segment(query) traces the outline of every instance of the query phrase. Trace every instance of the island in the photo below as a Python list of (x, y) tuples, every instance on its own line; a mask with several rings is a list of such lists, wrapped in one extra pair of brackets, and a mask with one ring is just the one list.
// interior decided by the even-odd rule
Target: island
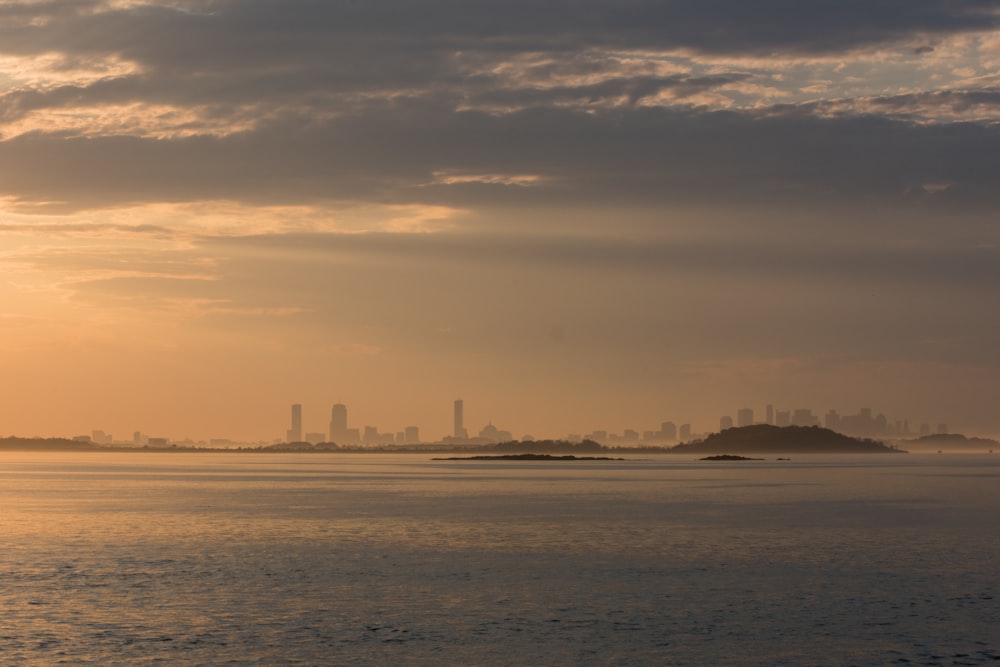
[(12, 436), (0, 438), (0, 451), (53, 451), (66, 452), (99, 451), (101, 448), (89, 442), (62, 438), (24, 438)]
[(707, 461), (759, 461), (765, 459), (748, 457), (736, 455), (726, 454), (721, 455), (715, 455), (704, 457), (698, 460)]
[(729, 428), (702, 439), (678, 445), (670, 449), (670, 453), (717, 454), (779, 453), (783, 454), (794, 453), (798, 454), (817, 453), (827, 454), (858, 453), (902, 453), (899, 449), (874, 440), (854, 438), (831, 430), (816, 426), (805, 427), (797, 426), (780, 427), (766, 424), (759, 424), (750, 426)]
[(464, 457), (441, 457), (430, 459), (437, 461), (485, 460), (541, 461), (621, 461), (626, 460), (621, 458), (586, 456), (563, 455), (537, 454), (533, 453), (524, 453), (520, 454), (494, 455), (479, 455)]
[(913, 440), (906, 440), (904, 446), (917, 450), (924, 450), (958, 452), (964, 451), (973, 452), (1000, 450), (1000, 442), (994, 439), (979, 437), (969, 437), (963, 434), (955, 433), (935, 434), (923, 436)]

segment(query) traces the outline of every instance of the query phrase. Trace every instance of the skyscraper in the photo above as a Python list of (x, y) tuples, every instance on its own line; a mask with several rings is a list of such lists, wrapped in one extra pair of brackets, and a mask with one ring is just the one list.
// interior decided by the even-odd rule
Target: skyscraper
[(343, 404), (339, 403), (333, 405), (329, 430), (329, 442), (343, 442), (347, 436), (347, 407)]
[(753, 425), (754, 421), (754, 416), (753, 409), (749, 408), (742, 408), (737, 411), (737, 426), (743, 427)]
[(804, 408), (802, 409), (795, 409), (792, 414), (791, 423), (795, 426), (819, 426), (819, 418), (812, 413), (811, 409)]
[(464, 424), (464, 402), (461, 398), (454, 401), (454, 432), (453, 434), (455, 438), (467, 438), (467, 433)]
[(293, 404), (291, 407), (291, 426), (287, 433), (286, 442), (298, 442), (302, 441), (302, 408), (301, 404)]

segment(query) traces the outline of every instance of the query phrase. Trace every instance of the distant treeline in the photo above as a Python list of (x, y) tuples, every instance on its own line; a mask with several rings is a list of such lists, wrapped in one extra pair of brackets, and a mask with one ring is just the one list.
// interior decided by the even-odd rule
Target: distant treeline
[(911, 442), (913, 447), (930, 447), (944, 449), (987, 449), (991, 451), (996, 448), (1000, 448), (1000, 442), (994, 439), (978, 437), (967, 437), (962, 434), (948, 433), (950, 434), (934, 434), (923, 436)]
[(502, 453), (587, 453), (606, 452), (608, 448), (594, 441), (586, 440), (579, 442), (572, 442), (560, 440), (539, 440), (535, 441), (516, 441), (504, 442), (491, 446), (492, 450)]
[(700, 440), (676, 446), (670, 451), (678, 453), (733, 454), (758, 453), (897, 453), (902, 451), (876, 440), (854, 438), (819, 426), (789, 426), (781, 427), (763, 424), (726, 429)]
[(267, 451), (333, 451), (342, 453), (401, 452), (431, 452), (435, 453), (454, 452), (460, 453), (479, 452), (506, 454), (538, 453), (583, 454), (614, 452), (665, 452), (670, 450), (666, 447), (608, 447), (594, 441), (588, 440), (578, 442), (551, 440), (508, 441), (499, 443), (480, 443), (466, 444), (444, 443), (430, 443), (415, 445), (396, 445), (377, 447), (368, 447), (352, 445), (340, 446), (333, 443), (319, 443), (315, 445), (305, 442), (281, 443), (260, 448)]
[(0, 450), (39, 450), (62, 451), (95, 451), (101, 449), (90, 442), (84, 442), (63, 438), (25, 438), (12, 436), (10, 437), (0, 438)]

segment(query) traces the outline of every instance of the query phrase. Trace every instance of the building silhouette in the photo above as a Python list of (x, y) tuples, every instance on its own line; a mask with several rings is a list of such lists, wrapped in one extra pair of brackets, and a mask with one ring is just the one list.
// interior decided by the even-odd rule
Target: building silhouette
[(799, 409), (794, 409), (791, 419), (791, 425), (807, 427), (812, 426), (818, 426), (820, 422), (818, 417), (812, 413), (812, 410), (807, 408), (803, 408)]
[(478, 436), (479, 441), (492, 443), (507, 442), (513, 440), (513, 434), (509, 431), (502, 430), (498, 428), (490, 422), (481, 429)]
[(331, 415), (331, 419), (329, 427), (329, 442), (344, 443), (347, 439), (348, 434), (347, 421), (347, 406), (341, 403), (333, 404)]
[(291, 407), (291, 426), (286, 435), (286, 442), (299, 442), (303, 440), (302, 423), (302, 404), (293, 404)]
[(881, 414), (874, 416), (871, 408), (862, 407), (858, 413), (853, 415), (840, 415), (838, 419), (839, 431), (855, 437), (876, 437), (886, 434), (887, 419)]
[(454, 429), (453, 436), (456, 438), (467, 438), (468, 436), (467, 432), (464, 426), (464, 402), (461, 398), (454, 401)]
[(671, 421), (661, 422), (661, 428), (658, 434), (660, 439), (670, 441), (677, 441), (677, 426)]

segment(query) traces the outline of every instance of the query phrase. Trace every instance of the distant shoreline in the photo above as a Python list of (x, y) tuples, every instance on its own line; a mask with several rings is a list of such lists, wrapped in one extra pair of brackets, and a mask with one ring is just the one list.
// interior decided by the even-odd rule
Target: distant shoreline
[(669, 446), (642, 445), (611, 447), (592, 441), (573, 442), (561, 440), (515, 441), (487, 444), (430, 443), (423, 445), (406, 445), (371, 447), (325, 443), (292, 442), (269, 445), (246, 445), (235, 447), (201, 446), (180, 443), (150, 446), (106, 445), (64, 438), (30, 438), (12, 437), (0, 438), (0, 451), (39, 451), (117, 453), (160, 453), (365, 454), (452, 454), (472, 457), (516, 460), (531, 457), (548, 457), (562, 460), (608, 458), (619, 455), (686, 454), (717, 455), (903, 453), (902, 449), (876, 440), (855, 438), (819, 427), (753, 425), (727, 429), (700, 440)]
[(635, 444), (623, 446), (607, 446), (594, 441), (539, 440), (475, 443), (436, 442), (423, 444), (367, 446), (301, 442), (267, 444), (246, 443), (223, 446), (180, 443), (135, 446), (125, 443), (103, 444), (68, 438), (31, 438), (12, 436), (0, 437), (0, 451), (125, 453), (310, 454), (446, 454), (470, 457), (495, 458), (528, 455), (573, 456), (578, 459), (602, 457), (606, 459), (623, 455), (741, 455), (745, 456), (776, 455), (898, 454), (917, 451), (942, 453), (958, 451), (992, 453), (1000, 448), (996, 440), (959, 434), (940, 434), (908, 440), (881, 441), (868, 438), (857, 438), (820, 427), (758, 425), (730, 428), (707, 436), (703, 439), (680, 443), (672, 446)]

